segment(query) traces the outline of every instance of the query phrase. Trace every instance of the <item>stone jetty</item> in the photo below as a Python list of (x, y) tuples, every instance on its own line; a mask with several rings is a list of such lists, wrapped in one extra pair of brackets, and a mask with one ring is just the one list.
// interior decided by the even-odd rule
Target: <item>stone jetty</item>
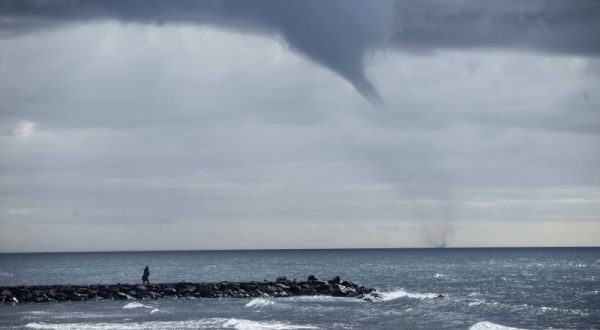
[(184, 282), (177, 283), (129, 284), (62, 285), (10, 286), (0, 286), (0, 301), (4, 304), (77, 301), (117, 300), (132, 300), (174, 298), (240, 298), (273, 297), (308, 296), (320, 295), (340, 297), (352, 297), (360, 299), (370, 300), (378, 295), (374, 289), (364, 287), (348, 281), (343, 281), (339, 276), (327, 281), (320, 280), (311, 274), (307, 280), (289, 280), (284, 277), (279, 277), (275, 281), (247, 282), (190, 283)]

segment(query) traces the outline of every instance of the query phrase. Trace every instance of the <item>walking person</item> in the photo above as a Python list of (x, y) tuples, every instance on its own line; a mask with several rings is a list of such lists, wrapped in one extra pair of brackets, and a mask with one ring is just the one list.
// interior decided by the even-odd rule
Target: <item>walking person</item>
[(143, 284), (150, 284), (149, 279), (148, 279), (150, 274), (148, 265), (146, 266), (143, 272), (143, 274), (142, 278)]

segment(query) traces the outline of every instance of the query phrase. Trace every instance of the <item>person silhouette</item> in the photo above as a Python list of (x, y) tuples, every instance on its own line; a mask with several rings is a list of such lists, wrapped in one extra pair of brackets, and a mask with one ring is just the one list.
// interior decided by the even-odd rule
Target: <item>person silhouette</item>
[(150, 274), (148, 265), (144, 269), (142, 278), (143, 284), (150, 284), (149, 280), (148, 278)]

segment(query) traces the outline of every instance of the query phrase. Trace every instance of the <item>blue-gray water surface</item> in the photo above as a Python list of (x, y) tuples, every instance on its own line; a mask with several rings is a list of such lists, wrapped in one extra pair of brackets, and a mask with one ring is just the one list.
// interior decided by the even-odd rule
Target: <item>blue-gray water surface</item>
[[(237, 299), (192, 299), (50, 303), (0, 306), (0, 328), (21, 329), (514, 329), (600, 329), (600, 248), (542, 248), (536, 249), (421, 249), (224, 251), (69, 253), (0, 254), (0, 285), (127, 283), (139, 283), (144, 265), (150, 266), (152, 282), (180, 282), (273, 280), (280, 275), (302, 280), (311, 273), (324, 280), (336, 275), (364, 286), (375, 287), (383, 297), (373, 302), (347, 298), (312, 297)], [(441, 292), (446, 299), (434, 299)]]

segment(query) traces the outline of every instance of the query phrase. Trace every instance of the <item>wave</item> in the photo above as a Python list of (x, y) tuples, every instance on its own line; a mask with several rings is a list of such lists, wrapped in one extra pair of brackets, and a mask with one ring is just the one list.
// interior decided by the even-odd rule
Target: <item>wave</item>
[(134, 323), (61, 323), (63, 324), (39, 322), (26, 324), (26, 328), (34, 329), (53, 330), (106, 330), (110, 329), (119, 330), (139, 330), (162, 329), (168, 330), (183, 329), (211, 329), (220, 328), (244, 330), (281, 330), (304, 329), (320, 329), (313, 326), (297, 325), (278, 322), (262, 321), (255, 321), (243, 319), (207, 318), (208, 319), (177, 321), (154, 321)]
[(145, 305), (141, 303), (137, 302), (131, 302), (122, 307), (124, 309), (135, 309), (142, 308), (151, 309), (150, 314), (154, 314), (160, 312), (160, 309), (156, 308), (152, 306)]
[(132, 302), (130, 303), (129, 303), (124, 306), (123, 305), (123, 309), (128, 309), (145, 308), (154, 308), (140, 303), (138, 302)]
[(254, 299), (253, 299), (245, 305), (245, 307), (250, 308), (261, 308), (270, 305), (274, 304), (274, 302), (270, 300), (262, 298), (256, 298)]
[(28, 314), (35, 315), (43, 315), (50, 314), (50, 313), (46, 311), (42, 311), (34, 310), (27, 313), (30, 313)]
[(477, 306), (485, 303), (485, 301), (483, 300), (475, 300), (470, 302), (469, 301), (468, 306)]
[(395, 299), (405, 298), (420, 299), (420, 300), (437, 298), (438, 294), (432, 293), (414, 293), (408, 292), (402, 289), (392, 291), (384, 292), (378, 292), (376, 293), (382, 297), (378, 300), (384, 301), (397, 300)]
[(277, 330), (300, 329), (318, 329), (317, 327), (309, 326), (294, 325), (282, 323), (274, 322), (262, 322), (247, 320), (240, 320), (232, 318), (226, 321), (222, 327), (243, 330)]
[(111, 329), (118, 330), (138, 330), (161, 329), (169, 330), (172, 329), (209, 329), (224, 323), (217, 323), (213, 320), (206, 319), (206, 320), (171, 321), (155, 321), (135, 323), (44, 323), (46, 322), (31, 323), (27, 324), (26, 328), (34, 329), (55, 330), (107, 330)]
[(338, 297), (323, 295), (312, 295), (310, 296), (295, 296), (291, 297), (281, 298), (280, 301), (301, 301), (312, 302), (310, 301), (319, 302), (329, 302), (329, 301), (333, 302), (337, 301), (350, 302), (363, 302), (362, 300), (351, 297)]
[(483, 321), (475, 324), (468, 329), (473, 330), (522, 330), (524, 329), (505, 326), (487, 321)]

